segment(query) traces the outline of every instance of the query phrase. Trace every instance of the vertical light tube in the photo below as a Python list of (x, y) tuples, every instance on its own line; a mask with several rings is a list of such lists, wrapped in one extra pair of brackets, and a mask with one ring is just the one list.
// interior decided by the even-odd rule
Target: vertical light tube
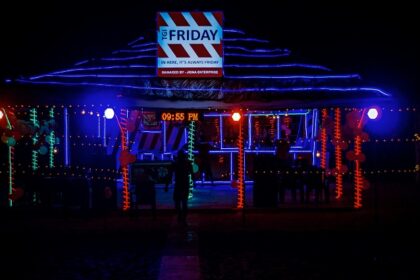
[(97, 133), (97, 137), (100, 138), (101, 136), (101, 118), (98, 112), (97, 116), (97, 120), (98, 124), (97, 129), (98, 127)]
[(318, 110), (316, 109), (314, 109), (314, 116), (313, 123), (314, 131), (312, 141), (313, 139), (312, 156), (312, 165), (315, 165), (316, 159), (316, 146), (317, 126)]
[(69, 120), (68, 109), (66, 106), (64, 109), (64, 144), (65, 162), (64, 161), (66, 167), (70, 165), (69, 146)]
[(252, 119), (251, 121), (252, 115), (250, 114), (248, 114), (248, 149), (251, 149), (252, 137)]
[(223, 149), (223, 119), (222, 115), (219, 116), (220, 124), (220, 148)]
[(167, 134), (166, 125), (166, 121), (162, 121), (163, 123), (163, 153), (166, 153), (167, 151), (167, 145), (166, 132)]
[(103, 116), (103, 146), (106, 147), (107, 147), (106, 134), (106, 118), (107, 117)]
[(281, 132), (280, 127), (281, 129), (280, 124), (280, 115), (277, 115), (276, 120), (276, 140), (279, 140), (281, 135), (280, 130)]

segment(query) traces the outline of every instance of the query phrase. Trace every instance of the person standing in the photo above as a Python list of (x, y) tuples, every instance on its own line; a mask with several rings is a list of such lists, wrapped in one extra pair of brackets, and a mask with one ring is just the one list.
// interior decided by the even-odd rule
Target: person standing
[(174, 167), (173, 168), (175, 176), (175, 184), (173, 196), (178, 217), (178, 223), (186, 223), (186, 219), (188, 211), (189, 182), (189, 174), (192, 174), (192, 163), (188, 160), (186, 155), (182, 149), (178, 151), (178, 156), (174, 163)]

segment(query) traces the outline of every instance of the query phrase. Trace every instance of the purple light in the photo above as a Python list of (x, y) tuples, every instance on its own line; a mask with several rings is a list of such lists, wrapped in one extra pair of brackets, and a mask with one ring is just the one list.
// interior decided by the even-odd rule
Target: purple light
[(56, 71), (46, 74), (31, 77), (28, 79), (33, 80), (37, 79), (51, 75), (68, 73), (80, 71), (91, 71), (102, 70), (119, 69), (123, 69), (144, 68), (155, 68), (155, 66), (147, 65), (139, 65), (133, 64), (135, 65), (118, 65), (110, 66), (92, 67), (88, 67), (82, 68), (84, 67), (76, 68), (72, 68), (64, 70)]
[(84, 64), (90, 61), (88, 60), (85, 60), (77, 62), (73, 65), (78, 66)]
[(152, 42), (148, 42), (150, 43), (146, 43), (135, 45), (130, 46), (133, 48), (138, 48), (148, 46), (156, 45), (156, 43)]
[(144, 37), (141, 36), (136, 39), (128, 43), (129, 47), (130, 46), (136, 43), (136, 42), (144, 40)]
[(245, 32), (241, 30), (237, 29), (223, 29), (224, 32), (229, 33), (235, 33), (243, 35), (245, 34)]
[(379, 115), (379, 113), (377, 109), (375, 108), (370, 108), (368, 111), (367, 116), (368, 114), (369, 119), (373, 120), (377, 119), (377, 118)]

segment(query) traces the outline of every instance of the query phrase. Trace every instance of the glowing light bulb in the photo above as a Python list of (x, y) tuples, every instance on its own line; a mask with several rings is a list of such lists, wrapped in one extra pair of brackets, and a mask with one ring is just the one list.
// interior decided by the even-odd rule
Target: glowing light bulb
[(115, 113), (113, 109), (111, 108), (107, 108), (104, 112), (105, 118), (108, 119), (112, 119), (114, 117)]
[(241, 119), (241, 114), (237, 112), (234, 112), (232, 115), (232, 117), (233, 121), (237, 122), (238, 121)]

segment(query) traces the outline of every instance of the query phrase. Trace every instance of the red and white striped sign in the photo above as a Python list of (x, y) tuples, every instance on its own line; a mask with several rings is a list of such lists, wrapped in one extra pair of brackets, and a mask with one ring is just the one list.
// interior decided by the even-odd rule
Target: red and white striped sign
[(157, 15), (157, 36), (158, 42), (157, 69), (159, 77), (221, 77), (223, 72), (223, 49), (222, 45), (223, 33), (223, 12), (159, 12)]

